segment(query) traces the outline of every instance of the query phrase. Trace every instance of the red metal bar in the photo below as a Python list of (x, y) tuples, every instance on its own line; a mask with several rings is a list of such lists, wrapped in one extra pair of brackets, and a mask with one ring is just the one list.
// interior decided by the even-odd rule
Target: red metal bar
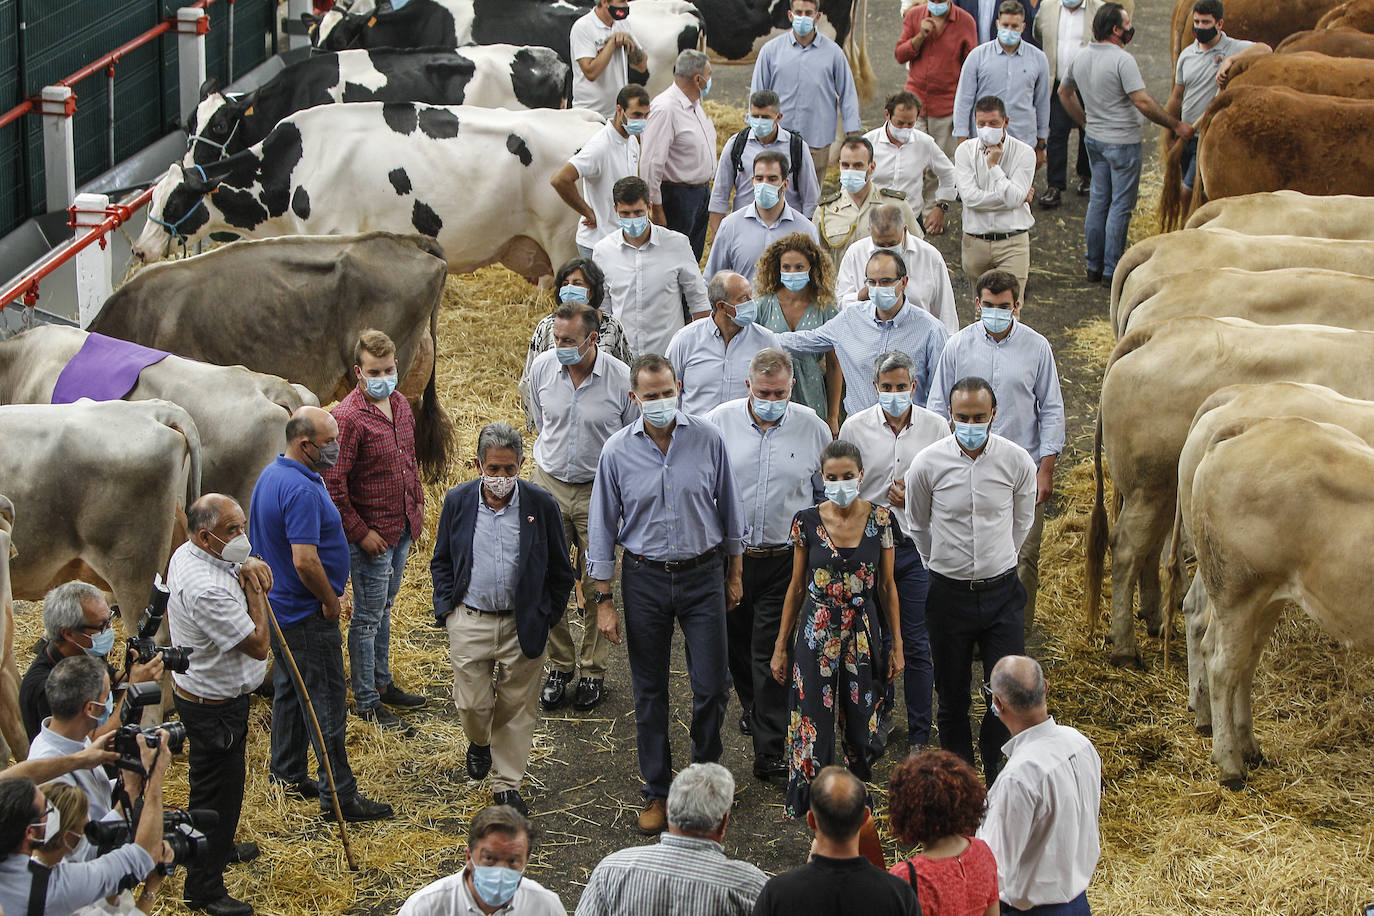
[(15, 121), (24, 115), (34, 110), (33, 100), (25, 100), (17, 106), (6, 112), (0, 116), (0, 129)]

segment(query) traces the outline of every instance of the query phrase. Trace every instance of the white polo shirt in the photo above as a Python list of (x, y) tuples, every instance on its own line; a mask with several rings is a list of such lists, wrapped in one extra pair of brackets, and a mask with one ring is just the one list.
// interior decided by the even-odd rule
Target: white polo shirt
[(619, 228), (612, 201), (612, 188), (618, 179), (638, 175), (640, 152), (639, 137), (621, 134), (612, 123), (608, 123), (568, 161), (577, 171), (582, 183), (582, 195), (593, 211), (598, 225), (593, 229), (585, 226), (579, 218), (576, 241), (579, 246), (590, 249), (603, 238)]

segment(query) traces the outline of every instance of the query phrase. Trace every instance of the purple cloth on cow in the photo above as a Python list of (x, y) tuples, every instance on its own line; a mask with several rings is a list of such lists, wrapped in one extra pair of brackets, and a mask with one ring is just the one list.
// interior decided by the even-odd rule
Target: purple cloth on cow
[(60, 372), (52, 397), (53, 404), (71, 403), (81, 398), (88, 398), (98, 401), (121, 399), (134, 388), (143, 369), (162, 360), (168, 353), (119, 339), (91, 332), (78, 351)]

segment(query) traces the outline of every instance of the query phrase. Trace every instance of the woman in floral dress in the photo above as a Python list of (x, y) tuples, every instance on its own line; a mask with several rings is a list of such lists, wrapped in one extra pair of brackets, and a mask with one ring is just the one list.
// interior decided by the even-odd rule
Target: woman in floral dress
[[(801, 818), (809, 809), (809, 783), (821, 769), (834, 761), (837, 730), (847, 767), (866, 782), (881, 748), (876, 707), (886, 681), (896, 677), (901, 658), (898, 600), (893, 573), (894, 528), (888, 509), (857, 497), (863, 470), (861, 453), (851, 442), (835, 441), (822, 450), (821, 467), (827, 500), (797, 513), (793, 523), (794, 565), (771, 666), (776, 681), (791, 687), (786, 755), (789, 772), (785, 808), (788, 817)], [(886, 672), (873, 670), (872, 641), (877, 638), (880, 613), (885, 613), (894, 642)]]

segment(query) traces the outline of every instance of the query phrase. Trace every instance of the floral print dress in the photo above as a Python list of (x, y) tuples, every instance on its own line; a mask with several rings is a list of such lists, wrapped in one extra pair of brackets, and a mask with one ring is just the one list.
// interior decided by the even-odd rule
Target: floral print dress
[(881, 550), (893, 548), (894, 536), (889, 509), (873, 505), (857, 548), (836, 548), (828, 534), (816, 505), (796, 513), (791, 540), (806, 551), (810, 579), (798, 620), (793, 654), (789, 706), (790, 717), (785, 750), (789, 773), (784, 813), (790, 818), (802, 818), (809, 809), (810, 782), (822, 768), (834, 762), (837, 731), (848, 769), (867, 782), (880, 747), (877, 704), (881, 696), (881, 673), (873, 670), (872, 639), (881, 613), (877, 598), (877, 581)]

